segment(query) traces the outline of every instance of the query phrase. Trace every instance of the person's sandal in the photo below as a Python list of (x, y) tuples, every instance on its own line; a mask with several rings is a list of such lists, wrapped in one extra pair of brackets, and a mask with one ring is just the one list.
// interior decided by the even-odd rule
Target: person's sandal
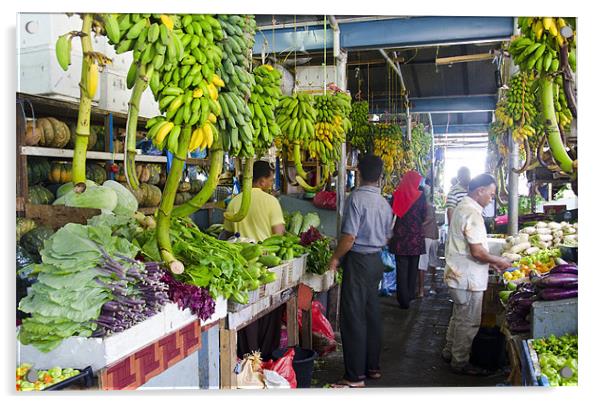
[(354, 382), (349, 381), (345, 379), (341, 379), (336, 383), (331, 386), (334, 388), (364, 388), (366, 384), (362, 381)]
[(367, 378), (377, 380), (375, 379), (380, 379), (382, 376), (381, 372), (378, 370), (368, 370), (367, 374)]

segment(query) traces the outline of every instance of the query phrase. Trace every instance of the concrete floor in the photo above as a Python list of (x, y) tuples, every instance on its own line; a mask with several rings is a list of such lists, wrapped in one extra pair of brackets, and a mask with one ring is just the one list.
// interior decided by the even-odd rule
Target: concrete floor
[[(452, 306), (447, 289), (442, 281), (442, 270), (437, 270), (435, 285), (436, 294), (428, 294), (423, 298), (413, 301), (409, 310), (400, 309), (394, 296), (381, 297), (381, 305), (384, 333), (381, 361), (382, 378), (378, 380), (366, 380), (367, 387), (451, 387), (494, 386), (502, 384), (506, 381), (506, 376), (502, 370), (488, 377), (475, 377), (451, 373), (450, 365), (441, 360), (440, 354), (444, 341)], [(344, 374), (342, 348), (337, 333), (338, 346), (337, 351), (315, 361), (312, 387), (321, 388), (328, 384), (336, 383)], [(430, 288), (430, 283), (427, 278), (426, 289)]]

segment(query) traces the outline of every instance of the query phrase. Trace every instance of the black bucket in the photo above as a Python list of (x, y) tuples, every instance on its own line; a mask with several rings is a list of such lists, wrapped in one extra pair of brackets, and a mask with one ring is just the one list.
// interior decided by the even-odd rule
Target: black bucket
[[(294, 347), (295, 353), (293, 360), (293, 368), (295, 372), (297, 384), (297, 388), (310, 388), (313, 371), (314, 360), (319, 356), (315, 351), (298, 347)], [(272, 356), (274, 360), (281, 359), (289, 348), (282, 348), (273, 351)]]

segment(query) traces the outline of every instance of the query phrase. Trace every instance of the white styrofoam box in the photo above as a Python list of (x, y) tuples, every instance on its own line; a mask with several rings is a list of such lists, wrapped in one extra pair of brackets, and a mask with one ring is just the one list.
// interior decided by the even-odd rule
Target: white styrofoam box
[(272, 297), (268, 296), (250, 305), (246, 306), (241, 310), (237, 312), (228, 312), (228, 329), (237, 329), (239, 325), (243, 324), (245, 322), (250, 319), (255, 315), (270, 307)]
[(127, 89), (125, 75), (113, 72), (106, 68), (101, 74), (100, 97), (99, 107), (106, 110), (114, 112), (127, 113), (129, 100), (131, 95), (131, 91)]
[(328, 270), (327, 272), (321, 275), (305, 272), (302, 277), (301, 282), (312, 289), (316, 292), (320, 292), (328, 290), (334, 284), (335, 278), (335, 271)]
[[(159, 110), (158, 102), (154, 98), (153, 94), (149, 86), (142, 94), (140, 102), (139, 117), (152, 118), (156, 116), (161, 114)], [(144, 129), (143, 127), (138, 129)]]
[[(59, 98), (70, 101), (79, 101), (80, 97), (80, 91), (79, 84), (81, 77), (82, 56), (76, 54), (72, 55), (71, 64), (66, 72), (61, 69), (56, 59), (54, 48), (30, 48), (21, 52), (18, 56), (18, 72), (17, 91), (30, 94), (39, 95), (44, 95)], [(98, 103), (101, 91), (98, 90), (93, 98), (93, 103)], [(99, 87), (102, 87), (102, 77), (101, 75)]]
[[(82, 19), (76, 14), (69, 16), (63, 13), (18, 13), (17, 22), (17, 54), (21, 53), (21, 51), (34, 48), (51, 48), (54, 50), (55, 44), (59, 36), (72, 31), (80, 31), (82, 28)], [(92, 37), (92, 44), (94, 51), (106, 53), (107, 42), (105, 36), (96, 36), (93, 32)], [(77, 55), (82, 56), (81, 42), (79, 38), (73, 38), (72, 43), (72, 56)]]
[(336, 66), (326, 66), (326, 75), (324, 75), (324, 68), (321, 66), (299, 66), (296, 70), (296, 89), (301, 91), (314, 90), (322, 90), (324, 87), (324, 77), (326, 77), (326, 84), (335, 83), (336, 73)]
[(170, 303), (161, 312), (146, 320), (120, 333), (114, 334), (106, 338), (95, 338), (73, 337), (67, 338), (55, 349), (47, 353), (41, 352), (31, 345), (22, 345), (19, 341), (17, 348), (17, 362), (22, 363), (31, 363), (38, 368), (50, 368), (54, 366), (78, 368), (92, 367), (95, 372), (121, 359), (178, 328), (193, 321), (197, 317), (178, 309), (176, 304)]
[(213, 315), (209, 319), (205, 320), (201, 320), (201, 327), (215, 322), (226, 317), (228, 313), (228, 300), (220, 296), (215, 301), (215, 311)]

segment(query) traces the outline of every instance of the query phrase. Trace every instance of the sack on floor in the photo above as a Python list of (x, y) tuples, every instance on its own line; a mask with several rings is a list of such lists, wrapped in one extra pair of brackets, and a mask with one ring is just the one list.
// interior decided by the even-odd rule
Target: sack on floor
[(385, 272), (389, 272), (395, 270), (396, 266), (395, 255), (389, 252), (388, 247), (387, 249), (386, 247), (382, 249), (381, 254), (381, 259), (385, 267)]
[(239, 365), (240, 371), (236, 376), (237, 389), (264, 389), (265, 387), (261, 358), (259, 352), (253, 352), (255, 353), (246, 355)]
[(287, 380), (291, 388), (297, 388), (296, 376), (293, 367), (293, 362), (295, 351), (293, 348), (289, 348), (283, 356), (275, 361), (271, 359), (263, 363), (263, 370), (271, 370), (276, 372)]
[(383, 273), (383, 277), (380, 285), (379, 292), (380, 296), (390, 296), (396, 293), (396, 270), (391, 271)]

